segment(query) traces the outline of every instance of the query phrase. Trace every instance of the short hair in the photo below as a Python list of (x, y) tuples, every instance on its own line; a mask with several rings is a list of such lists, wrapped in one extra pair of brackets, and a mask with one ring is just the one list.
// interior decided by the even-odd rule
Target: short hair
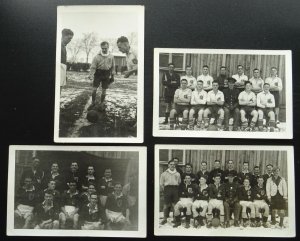
[(212, 84), (217, 83), (219, 85), (218, 81), (216, 80), (215, 79), (212, 83)]
[(256, 168), (260, 168), (260, 167), (256, 165), (255, 167), (254, 165), (254, 170)]
[(184, 82), (188, 82), (187, 79), (181, 79), (181, 82), (186, 81)]
[(73, 161), (72, 160), (71, 165), (75, 163), (78, 165), (78, 162), (77, 161)]
[(226, 71), (227, 67), (225, 66), (221, 66), (220, 69), (224, 68)]
[(213, 162), (219, 162), (220, 164), (220, 160), (217, 159)]
[(191, 68), (192, 70), (192, 66), (191, 65), (187, 65), (186, 68)]
[(203, 164), (203, 163), (207, 165), (207, 161), (201, 161), (201, 164)]
[(78, 183), (74, 180), (70, 180), (69, 182), (69, 186), (72, 182), (72, 184), (75, 184), (76, 188), (78, 187)]
[(264, 85), (262, 86), (269, 85), (270, 87), (270, 84), (268, 83), (264, 83)]
[(174, 63), (170, 62), (169, 64), (168, 62), (168, 66), (172, 65), (173, 66), (175, 67)]
[(174, 161), (176, 158), (179, 162), (179, 158), (177, 157), (173, 157), (172, 160)]
[(100, 46), (108, 45), (109, 47), (109, 43), (106, 41), (102, 41), (104, 42), (101, 42)]
[(228, 160), (227, 163), (232, 162), (233, 164), (233, 160)]
[(271, 70), (274, 69), (278, 70), (278, 68), (273, 66), (272, 68), (271, 66)]
[(244, 68), (244, 66), (240, 64), (236, 66), (238, 67), (237, 68), (241, 67)]
[(188, 175), (191, 179), (191, 174), (186, 174), (185, 172), (184, 177), (185, 179)]
[(53, 192), (50, 190), (46, 190), (44, 193), (44, 195), (49, 194), (47, 195), (52, 195), (53, 197)]
[(175, 162), (174, 161), (173, 157), (172, 159), (168, 161), (168, 166), (171, 162)]
[(246, 86), (248, 84), (252, 85), (253, 84), (249, 81), (245, 81), (244, 84)]
[(98, 200), (98, 196), (96, 192), (92, 192), (90, 195), (90, 198), (93, 194), (94, 195), (97, 197)]
[(106, 169), (105, 167), (104, 172), (108, 170), (112, 171), (110, 167), (107, 168)]
[(121, 188), (123, 186), (121, 182), (116, 182), (115, 181), (114, 186), (119, 185), (121, 185)]
[(271, 164), (267, 164), (266, 167), (271, 166), (273, 169), (273, 165)]
[(73, 37), (74, 34), (72, 30), (70, 29), (63, 29), (62, 32), (62, 36), (72, 35)]
[(206, 175), (200, 175), (199, 180), (202, 178), (204, 178), (206, 181), (208, 178), (208, 176)]
[(127, 42), (128, 43), (129, 42), (127, 37), (123, 36), (119, 37), (117, 40), (117, 44), (120, 43), (126, 43)]
[(214, 178), (219, 177), (221, 178), (222, 174), (221, 176), (221, 173), (216, 173), (214, 176)]
[(52, 179), (49, 179), (47, 184), (49, 184), (51, 182), (55, 182), (56, 185), (56, 181)]
[(185, 166), (185, 167), (188, 166), (192, 167), (194, 166), (190, 163), (186, 163)]
[(258, 68), (254, 68), (253, 71), (253, 72), (257, 70), (258, 71), (260, 70)]
[(203, 81), (202, 80), (198, 80), (197, 83), (202, 83), (203, 85)]
[(88, 185), (88, 189), (90, 186), (94, 186), (95, 189), (96, 187), (97, 186), (93, 183), (89, 183)]
[(248, 161), (244, 161), (243, 164), (243, 165), (246, 164), (249, 166), (249, 162)]
[(51, 166), (55, 164), (57, 164), (58, 166), (58, 162), (52, 162)]
[(206, 68), (204, 67), (209, 68), (209, 66), (207, 65), (203, 65), (202, 69), (203, 68)]
[(249, 177), (245, 177), (243, 181), (243, 183), (246, 179), (247, 180), (250, 182), (250, 181)]
[(273, 171), (279, 170), (280, 172), (280, 168), (279, 167), (275, 167), (274, 166)]

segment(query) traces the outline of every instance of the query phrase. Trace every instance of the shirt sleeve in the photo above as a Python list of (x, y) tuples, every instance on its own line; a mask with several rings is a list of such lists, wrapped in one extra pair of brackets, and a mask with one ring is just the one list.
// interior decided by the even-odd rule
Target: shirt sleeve
[(160, 177), (160, 185), (164, 187), (164, 173), (162, 173)]
[(261, 108), (265, 108), (264, 107), (261, 103), (261, 94), (258, 94), (257, 97), (257, 106)]
[(252, 95), (253, 101), (255, 104), (256, 106), (257, 100), (256, 96), (254, 92), (252, 92)]
[(191, 95), (191, 104), (193, 105), (197, 104), (195, 102), (195, 92), (197, 91), (193, 91)]
[(97, 68), (97, 57), (94, 57), (94, 58), (91, 65), (90, 70), (90, 72), (89, 77), (92, 78), (93, 78)]
[(278, 78), (278, 86), (279, 92), (280, 90), (281, 92), (283, 87), (281, 78)]
[(221, 91), (221, 94), (220, 98), (221, 96), (221, 101), (225, 102), (224, 101), (224, 94), (221, 90), (220, 93)]
[(206, 101), (209, 102), (211, 101), (210, 94), (208, 92), (207, 95)]

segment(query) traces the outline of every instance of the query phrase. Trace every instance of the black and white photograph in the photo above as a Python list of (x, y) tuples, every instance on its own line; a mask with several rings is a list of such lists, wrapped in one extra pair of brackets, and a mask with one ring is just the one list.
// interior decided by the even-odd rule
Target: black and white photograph
[(57, 11), (56, 76), (54, 142), (80, 142), (141, 143), (143, 139), (143, 116), (144, 66), (144, 6), (110, 5), (94, 6), (58, 6)]
[(157, 48), (154, 52), (153, 136), (172, 137), (207, 137), (230, 138), (256, 138), (291, 139), (293, 135), (292, 120), (292, 74), (291, 51), (252, 50), (192, 49), (163, 49)]
[(273, 237), (295, 237), (295, 208), (294, 169), (293, 146), (222, 146), (214, 145), (210, 146), (202, 145), (155, 145), (155, 202), (154, 227), (155, 235), (170, 236), (208, 236)]
[(116, 147), (110, 146), (106, 147), (54, 146), (10, 146), (7, 210), (7, 234), (15, 236), (84, 236), (107, 237), (146, 237), (146, 147)]

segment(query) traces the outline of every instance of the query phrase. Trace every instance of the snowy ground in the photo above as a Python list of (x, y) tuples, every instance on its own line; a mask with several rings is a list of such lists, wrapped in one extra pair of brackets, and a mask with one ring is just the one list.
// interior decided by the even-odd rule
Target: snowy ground
[[(137, 100), (137, 80), (136, 76), (131, 77), (126, 79), (121, 76), (115, 76), (115, 82), (111, 84), (107, 91), (104, 115), (99, 124), (99, 129), (101, 126), (101, 131), (97, 131), (98, 134), (105, 136), (113, 136), (136, 136), (136, 129), (131, 128), (135, 123)], [(92, 88), (91, 81), (87, 79), (88, 73), (84, 72), (68, 72), (68, 77), (67, 86), (62, 89), (60, 101), (60, 136), (73, 137), (77, 137), (81, 136), (83, 132), (82, 130), (86, 130), (92, 124), (86, 119), (87, 109), (91, 103), (91, 96)], [(97, 94), (96, 102), (100, 102), (101, 88), (99, 88)], [(124, 130), (128, 125), (130, 130)]]

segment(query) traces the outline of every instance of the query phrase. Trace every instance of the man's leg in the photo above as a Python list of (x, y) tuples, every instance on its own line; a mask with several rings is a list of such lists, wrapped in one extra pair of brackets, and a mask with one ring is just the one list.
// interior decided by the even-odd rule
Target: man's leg
[(222, 203), (218, 208), (220, 211), (220, 223), (221, 227), (224, 227), (225, 229), (224, 220), (224, 206)]
[(268, 228), (267, 221), (268, 221), (269, 213), (269, 206), (266, 202), (263, 207), (264, 211), (262, 219), (263, 223), (263, 227)]
[(221, 128), (224, 120), (224, 112), (223, 108), (220, 108), (218, 111), (219, 119), (218, 117), (217, 124), (218, 128)]
[(96, 95), (98, 87), (93, 87), (92, 96), (92, 105), (94, 105), (96, 100)]
[(168, 124), (168, 120), (170, 113), (171, 107), (171, 103), (170, 102), (166, 102), (165, 118), (165, 121), (162, 123), (164, 124)]
[(207, 228), (211, 228), (212, 226), (212, 213), (213, 205), (212, 207), (211, 203), (208, 204), (207, 217)]
[(269, 119), (269, 121), (270, 131), (273, 132), (275, 127), (275, 115), (274, 111), (269, 111), (268, 115)]
[(237, 108), (234, 109), (234, 114), (233, 116), (234, 120), (233, 127), (233, 131), (237, 131), (239, 125), (240, 119), (240, 110)]
[(211, 113), (211, 112), (209, 108), (206, 108), (204, 111), (204, 124), (206, 129), (209, 125), (209, 116)]
[(194, 125), (194, 121), (195, 123), (194, 118), (195, 111), (192, 107), (189, 112), (189, 129), (193, 129)]
[(230, 227), (230, 207), (228, 203), (228, 202), (225, 201), (224, 204), (224, 214), (226, 225), (226, 227)]
[(170, 129), (173, 130), (174, 130), (175, 124), (175, 116), (177, 113), (178, 112), (174, 109), (172, 109), (170, 113)]
[(188, 115), (189, 111), (187, 109), (183, 111), (183, 116), (181, 129), (184, 130), (188, 129), (187, 128), (188, 122)]
[(199, 112), (198, 110), (198, 114), (197, 127), (200, 128), (201, 126), (201, 124), (203, 119), (204, 109), (202, 108), (200, 108)]
[(101, 99), (101, 103), (103, 103), (105, 99), (106, 95), (106, 91), (107, 89), (102, 87)]
[(33, 223), (31, 223), (33, 219), (33, 214), (31, 213), (27, 215), (26, 218), (24, 217), (25, 218), (25, 222), (23, 228), (23, 229), (27, 229), (31, 228), (31, 224)]
[(187, 203), (186, 206), (187, 211), (186, 212), (186, 224), (185, 228), (189, 228), (190, 226), (190, 221), (192, 213), (192, 201), (191, 203)]
[(77, 212), (75, 215), (74, 213), (73, 220), (73, 229), (78, 229), (79, 225), (78, 227), (79, 215)]
[(255, 110), (254, 109), (251, 113), (252, 119), (250, 125), (251, 128), (254, 128), (256, 124), (258, 117), (258, 112)]
[(249, 207), (251, 211), (250, 213), (251, 227), (256, 227), (255, 222), (255, 207), (253, 203), (252, 204), (251, 203)]
[(234, 226), (238, 227), (239, 226), (240, 214), (241, 210), (241, 206), (239, 202), (235, 202), (234, 207)]
[(194, 221), (194, 225), (196, 228), (199, 224), (199, 214), (198, 210), (200, 206), (199, 203), (200, 202), (196, 200), (192, 205), (192, 210)]
[(179, 203), (178, 201), (174, 207), (174, 218), (175, 224), (172, 226), (175, 228), (181, 225), (180, 216), (181, 209), (184, 207), (182, 206), (180, 200)]
[(248, 122), (246, 118), (246, 113), (244, 109), (241, 109), (240, 111), (241, 121), (242, 123), (241, 124), (243, 129), (246, 128), (247, 128), (248, 124)]
[(61, 228), (61, 229), (65, 229), (66, 221), (66, 216), (62, 211), (59, 215), (59, 220)]
[(227, 107), (224, 107), (224, 130), (227, 131), (229, 130), (229, 125), (230, 111)]
[(259, 109), (258, 112), (258, 127), (261, 132), (263, 129), (263, 119), (264, 115), (263, 110)]

